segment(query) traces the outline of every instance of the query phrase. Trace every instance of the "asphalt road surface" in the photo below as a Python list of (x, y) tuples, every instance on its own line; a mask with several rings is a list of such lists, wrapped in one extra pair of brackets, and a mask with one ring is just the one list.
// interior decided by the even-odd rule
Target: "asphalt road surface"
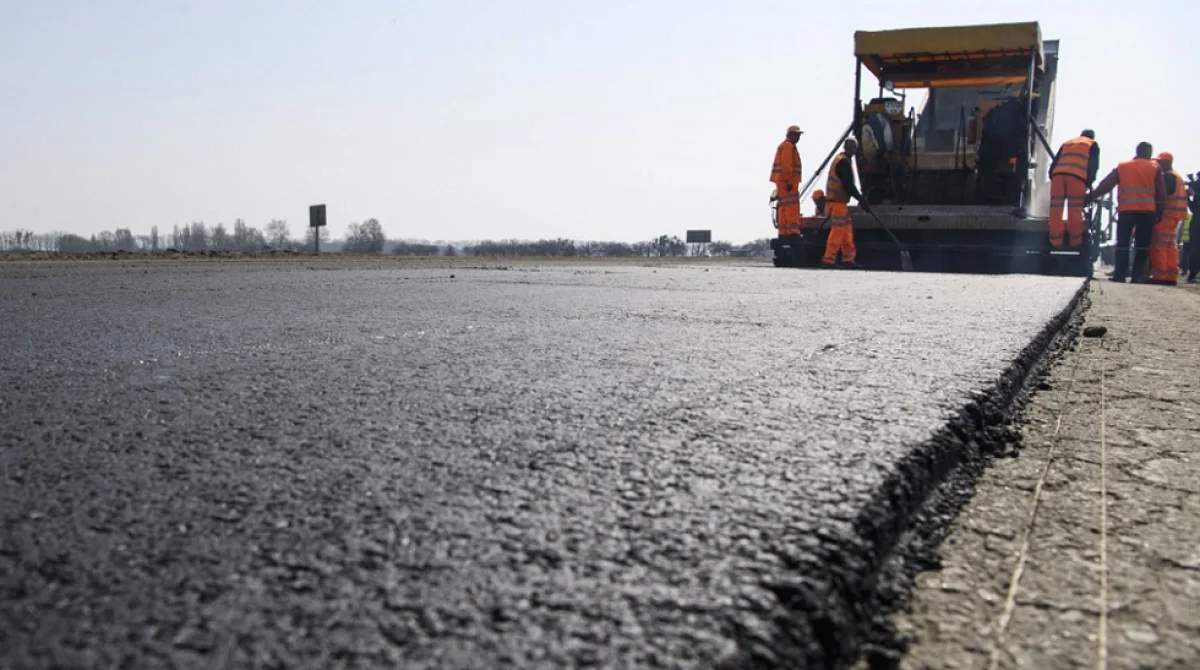
[(89, 667), (835, 667), (852, 660), (871, 606), (872, 580), (922, 492), (918, 481), (947, 447), (946, 424), (986, 395), (1074, 303), (1080, 280), (781, 270), (764, 267), (643, 267), (608, 264), (523, 265), (489, 269), (297, 263), (98, 263), (0, 267), (0, 668)]

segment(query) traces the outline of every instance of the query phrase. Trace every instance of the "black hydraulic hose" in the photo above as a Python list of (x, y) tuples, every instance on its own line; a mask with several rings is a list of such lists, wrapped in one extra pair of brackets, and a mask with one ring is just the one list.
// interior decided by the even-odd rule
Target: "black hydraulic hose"
[(1039, 139), (1051, 158), (1052, 160), (1055, 154), (1055, 153), (1048, 141), (1035, 121), (1031, 121), (1031, 125)]
[(805, 197), (817, 178), (837, 153), (839, 149), (853, 130), (854, 126), (853, 121), (835, 145), (833, 149), (818, 168), (813, 174), (798, 195), (803, 203), (804, 196)]

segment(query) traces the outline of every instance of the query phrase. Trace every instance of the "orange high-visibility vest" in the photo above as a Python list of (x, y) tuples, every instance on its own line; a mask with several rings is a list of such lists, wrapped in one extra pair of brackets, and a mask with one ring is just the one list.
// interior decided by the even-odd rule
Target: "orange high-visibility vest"
[(789, 141), (785, 140), (778, 146), (773, 163), (770, 181), (777, 183), (800, 183), (802, 174), (802, 166), (797, 147)]
[(826, 198), (828, 202), (839, 203), (849, 203), (849, 197), (846, 192), (841, 180), (838, 176), (837, 170), (842, 161), (850, 160), (845, 152), (841, 152), (834, 159), (830, 166), (825, 191)]
[(1091, 150), (1095, 143), (1093, 139), (1081, 136), (1063, 143), (1061, 150), (1061, 155), (1052, 172), (1051, 177), (1062, 174), (1071, 175), (1087, 183), (1088, 168)]
[(1119, 180), (1118, 207), (1118, 212), (1155, 212), (1157, 208), (1156, 203), (1156, 191), (1155, 187), (1158, 170), (1157, 165), (1150, 159), (1136, 158), (1119, 163), (1117, 167)]
[(1183, 177), (1177, 172), (1173, 170), (1169, 170), (1166, 174), (1170, 174), (1175, 177), (1176, 183), (1174, 191), (1167, 194), (1167, 200), (1163, 216), (1164, 219), (1182, 220), (1186, 218), (1189, 213), (1187, 187)]

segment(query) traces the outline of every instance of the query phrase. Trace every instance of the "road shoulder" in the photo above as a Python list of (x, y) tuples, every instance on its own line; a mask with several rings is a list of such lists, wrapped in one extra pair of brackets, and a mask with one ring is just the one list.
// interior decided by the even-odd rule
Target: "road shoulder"
[(960, 513), (941, 547), (941, 569), (918, 575), (908, 610), (897, 616), (896, 627), (911, 642), (902, 668), (955, 668), (1194, 667), (1200, 657), (1200, 438), (1200, 293), (1193, 288), (1118, 285), (1094, 281), (1084, 327), (1105, 326), (1105, 336), (1084, 338), (1056, 364), (1026, 412), (1019, 457), (998, 459), (980, 478), (973, 499)]

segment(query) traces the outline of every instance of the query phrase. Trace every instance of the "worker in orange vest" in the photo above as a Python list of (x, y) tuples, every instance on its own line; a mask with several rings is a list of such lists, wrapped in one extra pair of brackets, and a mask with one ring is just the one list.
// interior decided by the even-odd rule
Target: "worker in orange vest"
[(1083, 208), (1085, 195), (1095, 180), (1099, 165), (1099, 145), (1095, 142), (1095, 132), (1087, 128), (1079, 136), (1062, 144), (1050, 167), (1051, 185), (1049, 229), (1050, 242), (1053, 247), (1061, 247), (1064, 243), (1064, 205), (1066, 209), (1065, 243), (1069, 247), (1081, 246), (1083, 242)]
[(1124, 282), (1129, 275), (1129, 247), (1132, 235), (1135, 242), (1134, 266), (1132, 272), (1132, 282), (1142, 284), (1154, 227), (1165, 211), (1166, 195), (1164, 179), (1152, 157), (1153, 149), (1151, 143), (1143, 142), (1137, 146), (1135, 158), (1121, 162), (1085, 197), (1085, 204), (1103, 196), (1119, 186), (1117, 204), (1118, 215), (1115, 266), (1111, 281)]
[(796, 235), (801, 234), (800, 217), (800, 195), (799, 191), (802, 175), (801, 159), (797, 147), (798, 140), (803, 133), (798, 126), (792, 125), (786, 130), (786, 138), (778, 147), (775, 154), (770, 180), (775, 184), (777, 193), (777, 214), (778, 232), (779, 236)]
[(855, 139), (851, 138), (845, 141), (842, 152), (835, 157), (830, 167), (825, 190), (826, 204), (825, 211), (830, 219), (830, 231), (824, 255), (821, 262), (823, 267), (835, 267), (839, 251), (843, 267), (857, 267), (852, 225), (848, 209), (849, 197), (853, 196), (864, 211), (870, 212), (870, 206), (855, 186), (851, 157), (856, 155), (858, 144)]
[(818, 188), (812, 194), (812, 200), (815, 206), (815, 216), (821, 217), (825, 216), (825, 212), (827, 201), (824, 191)]
[(1166, 196), (1165, 208), (1154, 229), (1150, 250), (1150, 284), (1177, 285), (1179, 276), (1179, 250), (1177, 244), (1177, 232), (1182, 222), (1187, 218), (1189, 202), (1187, 186), (1183, 177), (1173, 170), (1173, 155), (1168, 152), (1161, 152), (1155, 159), (1163, 179)]

